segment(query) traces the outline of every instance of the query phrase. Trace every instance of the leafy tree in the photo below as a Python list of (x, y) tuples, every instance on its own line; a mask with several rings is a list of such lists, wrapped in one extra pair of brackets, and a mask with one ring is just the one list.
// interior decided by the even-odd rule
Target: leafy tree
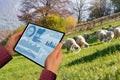
[(64, 32), (66, 31), (66, 20), (58, 15), (50, 14), (52, 15), (48, 15), (42, 22), (42, 25), (48, 27), (52, 29), (58, 30)]
[(77, 21), (74, 17), (70, 16), (66, 18), (66, 22), (67, 26), (66, 24), (67, 29), (70, 29), (76, 26), (77, 22)]

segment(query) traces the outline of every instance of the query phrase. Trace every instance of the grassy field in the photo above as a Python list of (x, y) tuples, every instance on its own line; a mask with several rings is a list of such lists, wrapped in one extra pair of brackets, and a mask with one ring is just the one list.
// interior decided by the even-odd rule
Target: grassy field
[[(94, 39), (90, 39), (87, 41), (90, 45), (90, 47), (88, 48), (84, 48), (78, 53), (66, 53), (66, 49), (63, 48), (63, 52), (64, 56), (61, 64), (57, 74), (57, 80), (120, 80), (120, 37), (119, 39), (115, 39), (108, 43), (101, 43), (95, 39), (93, 38)], [(40, 71), (41, 73), (42, 68), (22, 56), (18, 55), (16, 55), (12, 58), (14, 59), (6, 65), (1, 69), (0, 70), (0, 80), (38, 80), (38, 79), (40, 75)], [(72, 37), (75, 35), (79, 35), (84, 33), (86, 32), (82, 32), (78, 33), (66, 36), (65, 36), (64, 40), (65, 39), (68, 37)], [(97, 30), (102, 28), (100, 27), (98, 27), (92, 30), (86, 31), (88, 33), (92, 33)], [(118, 25), (119, 25), (120, 21), (116, 21), (116, 22), (110, 24), (115, 26)], [(109, 24), (102, 25), (107, 28)]]

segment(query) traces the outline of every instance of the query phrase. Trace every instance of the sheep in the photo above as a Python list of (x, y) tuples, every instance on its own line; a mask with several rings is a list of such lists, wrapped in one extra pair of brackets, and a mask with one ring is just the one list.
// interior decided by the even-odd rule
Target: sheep
[(75, 51), (79, 52), (81, 49), (77, 43), (76, 43), (74, 39), (70, 38), (67, 38), (64, 44), (64, 45), (67, 49), (67, 52), (71, 52)]
[(73, 37), (78, 45), (81, 47), (89, 47), (89, 44), (85, 41), (84, 37), (80, 35), (81, 36), (77, 36)]
[(78, 37), (76, 36), (75, 36), (72, 38), (76, 41)]
[(89, 34), (85, 33), (83, 36), (85, 39), (86, 40), (90, 38), (92, 36)]
[(109, 27), (108, 31), (114, 31), (114, 28), (113, 27)]
[(109, 25), (108, 31), (113, 31), (114, 29), (115, 28), (111, 26), (113, 25)]
[(116, 27), (114, 30), (115, 38), (116, 38), (120, 37), (120, 27)]
[(110, 42), (114, 37), (115, 36), (113, 31), (108, 31), (106, 35), (106, 41), (104, 42)]
[(98, 39), (102, 42), (105, 42), (106, 36), (107, 32), (106, 34), (107, 30), (100, 30), (98, 31), (97, 31), (95, 35), (97, 39)]
[(111, 41), (114, 37), (114, 32), (112, 31), (102, 30), (98, 30), (100, 31), (97, 31), (95, 35), (97, 39), (98, 39), (102, 42), (107, 42)]

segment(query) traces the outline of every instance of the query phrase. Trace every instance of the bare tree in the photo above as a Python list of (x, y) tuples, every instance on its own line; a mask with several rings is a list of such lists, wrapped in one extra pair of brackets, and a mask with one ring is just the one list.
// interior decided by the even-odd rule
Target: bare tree
[(120, 12), (120, 0), (111, 0), (114, 7), (114, 13), (119, 12)]
[(68, 12), (66, 5), (71, 1), (69, 0), (40, 0), (41, 4), (42, 2), (44, 7), (45, 6), (47, 8), (45, 16), (46, 16), (53, 11), (53, 12), (57, 12), (57, 13), (62, 15), (62, 13), (66, 13), (62, 11), (65, 10), (67, 10)]
[(33, 21), (32, 17), (33, 19), (32, 14), (33, 16), (32, 11), (34, 10), (35, 11), (39, 6), (38, 1), (36, 0), (25, 0), (21, 1), (21, 10), (20, 8), (21, 15), (18, 15), (18, 17), (20, 21), (24, 21), (26, 23), (33, 22)]
[(73, 10), (76, 11), (74, 13), (76, 14), (78, 23), (80, 23), (82, 21), (82, 17), (83, 13), (86, 9), (84, 8), (86, 0), (75, 0), (75, 2), (73, 6)]
[(91, 11), (90, 18), (92, 19), (97, 18), (108, 15), (111, 13), (111, 3), (110, 5), (109, 0), (95, 0), (90, 3), (91, 5), (90, 9)]

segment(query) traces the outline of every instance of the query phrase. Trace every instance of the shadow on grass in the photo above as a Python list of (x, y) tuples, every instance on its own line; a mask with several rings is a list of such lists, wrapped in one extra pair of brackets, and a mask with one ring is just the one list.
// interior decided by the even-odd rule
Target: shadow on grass
[(116, 52), (116, 51), (120, 51), (120, 44), (116, 44), (116, 45), (111, 46), (100, 51), (98, 51), (90, 55), (82, 57), (83, 58), (77, 59), (75, 60), (70, 63), (66, 64), (66, 66), (70, 66), (82, 63), (89, 62), (90, 62), (95, 59), (99, 57), (102, 57), (107, 55), (108, 54), (112, 54)]

